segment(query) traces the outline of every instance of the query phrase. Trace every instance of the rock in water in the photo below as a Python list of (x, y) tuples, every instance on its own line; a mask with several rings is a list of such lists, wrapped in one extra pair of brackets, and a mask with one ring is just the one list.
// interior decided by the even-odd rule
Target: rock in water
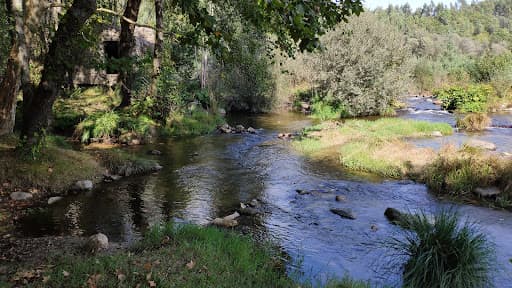
[(309, 191), (298, 189), (296, 189), (296, 192), (300, 195), (307, 195), (312, 193)]
[(31, 199), (34, 196), (30, 193), (26, 192), (14, 192), (10, 194), (11, 199), (17, 201), (23, 201)]
[(83, 181), (78, 181), (72, 186), (73, 190), (82, 191), (89, 191), (93, 189), (93, 182), (90, 180), (81, 180)]
[(464, 144), (470, 147), (483, 149), (485, 150), (489, 150), (493, 151), (497, 149), (496, 145), (493, 143), (476, 139), (471, 139), (466, 143)]
[(397, 222), (401, 221), (402, 217), (403, 217), (403, 213), (398, 210), (394, 208), (387, 208), (384, 213), (384, 214), (389, 221), (393, 223), (397, 223)]
[(245, 127), (242, 125), (236, 125), (235, 128), (237, 133), (241, 133), (245, 132)]
[(433, 131), (431, 134), (432, 137), (443, 137), (443, 134), (439, 131)]
[(86, 248), (88, 252), (95, 253), (101, 250), (103, 250), (108, 249), (109, 243), (108, 238), (105, 234), (99, 233), (98, 233), (89, 237), (85, 245), (85, 249)]
[(346, 197), (342, 195), (337, 195), (335, 198), (336, 201), (338, 202), (342, 202), (346, 201)]
[(253, 216), (259, 214), (259, 210), (256, 209), (251, 207), (240, 208), (240, 212), (242, 215)]
[(481, 197), (493, 197), (498, 195), (502, 193), (502, 191), (496, 187), (492, 187), (484, 188), (479, 187), (474, 190), (474, 193)]
[(247, 128), (247, 132), (251, 134), (256, 134), (256, 130), (252, 127), (248, 127), (250, 128)]
[(64, 198), (62, 197), (59, 196), (55, 197), (50, 197), (48, 200), (48, 205), (51, 205), (60, 201)]
[(162, 152), (158, 150), (152, 150), (148, 151), (149, 156), (150, 155), (153, 155), (158, 156), (162, 154)]
[(238, 221), (236, 220), (234, 220), (240, 216), (241, 215), (237, 212), (233, 212), (235, 213), (229, 215), (222, 218), (215, 218), (212, 222), (213, 225), (225, 227), (234, 227), (238, 225)]
[(356, 219), (355, 215), (350, 210), (334, 209), (330, 209), (331, 212), (337, 215), (338, 215), (343, 218), (354, 220)]

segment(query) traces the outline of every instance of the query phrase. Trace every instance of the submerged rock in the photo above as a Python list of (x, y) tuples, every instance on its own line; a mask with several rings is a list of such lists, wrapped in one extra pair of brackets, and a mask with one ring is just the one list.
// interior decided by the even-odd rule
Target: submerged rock
[(153, 155), (158, 156), (162, 154), (162, 152), (158, 150), (152, 150), (148, 151), (149, 156), (150, 155)]
[(493, 151), (497, 149), (496, 145), (493, 143), (481, 140), (476, 139), (472, 139), (465, 143), (465, 145), (470, 147), (483, 149), (485, 150), (489, 150)]
[(474, 190), (474, 193), (481, 197), (491, 197), (496, 196), (502, 193), (502, 191), (496, 187), (491, 187), (483, 188), (479, 187)]
[(105, 250), (108, 249), (109, 243), (108, 237), (104, 234), (100, 233), (98, 233), (89, 237), (85, 245), (85, 248), (88, 252), (95, 253), (101, 250)]
[(81, 181), (74, 182), (76, 183), (72, 186), (72, 190), (79, 191), (89, 191), (93, 189), (93, 182), (90, 180), (81, 180)]
[(298, 189), (296, 189), (296, 192), (300, 195), (307, 195), (312, 193), (309, 191)]
[(387, 208), (384, 213), (384, 214), (388, 220), (394, 224), (397, 224), (403, 220), (404, 214), (398, 210), (394, 208)]
[(34, 197), (33, 196), (31, 193), (25, 192), (14, 192), (10, 194), (11, 199), (17, 201), (23, 201), (28, 200)]
[(335, 198), (336, 201), (338, 202), (342, 202), (346, 201), (346, 197), (342, 195), (337, 195)]
[(59, 196), (58, 196), (56, 197), (51, 197), (49, 198), (47, 203), (49, 204), (47, 205), (51, 205), (56, 203), (62, 200), (64, 198)]
[(356, 219), (356, 217), (351, 210), (335, 209), (330, 209), (331, 212), (337, 215), (338, 215), (343, 218), (354, 220)]

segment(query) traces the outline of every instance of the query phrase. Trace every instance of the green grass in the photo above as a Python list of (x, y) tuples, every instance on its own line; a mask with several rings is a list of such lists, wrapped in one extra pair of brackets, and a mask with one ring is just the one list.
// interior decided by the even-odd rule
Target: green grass
[[(166, 224), (162, 226), (153, 227), (141, 241), (128, 251), (118, 252), (112, 255), (84, 256), (70, 256), (56, 257), (47, 263), (51, 268), (46, 269), (39, 278), (34, 279), (25, 287), (149, 287), (153, 284), (157, 287), (302, 287), (310, 287), (310, 284), (300, 284), (286, 275), (282, 254), (272, 246), (255, 241), (248, 237), (210, 227)], [(332, 281), (325, 287), (362, 288), (370, 286), (364, 283), (345, 278), (340, 281)]]
[(184, 114), (174, 115), (165, 129), (165, 133), (169, 136), (179, 137), (186, 136), (195, 136), (207, 134), (214, 131), (218, 125), (225, 123), (224, 119), (221, 116), (202, 110), (191, 111), (189, 114)]
[(300, 140), (294, 142), (293, 146), (299, 151), (310, 156), (320, 155), (324, 151), (330, 151), (333, 146), (338, 148), (340, 163), (345, 168), (356, 171), (367, 172), (390, 178), (400, 178), (410, 174), (416, 174), (418, 169), (426, 163), (433, 152), (427, 149), (418, 148), (403, 141), (409, 138), (429, 137), (434, 131), (438, 131), (445, 135), (449, 135), (453, 133), (451, 126), (445, 123), (436, 123), (396, 118), (381, 118), (374, 121), (355, 119), (345, 121), (340, 127), (334, 126), (329, 122), (318, 125), (305, 129)]
[(349, 116), (345, 108), (343, 107), (333, 107), (323, 102), (317, 102), (311, 105), (311, 110), (312, 112), (311, 117), (322, 120), (322, 121), (329, 120), (333, 120), (342, 118), (347, 117)]
[(407, 259), (404, 266), (403, 279), (403, 287), (420, 288), (440, 287), (438, 288), (491, 287), (490, 272), (494, 257), (494, 251), (486, 236), (470, 223), (460, 223), (457, 215), (449, 211), (442, 211), (434, 215), (433, 220), (425, 214), (413, 215), (407, 218), (407, 230), (404, 230), (404, 236), (392, 240), (392, 247), (401, 255)]

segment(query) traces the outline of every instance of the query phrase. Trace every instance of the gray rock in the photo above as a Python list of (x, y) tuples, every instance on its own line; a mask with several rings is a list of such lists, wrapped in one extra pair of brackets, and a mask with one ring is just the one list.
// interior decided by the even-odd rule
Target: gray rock
[(83, 180), (81, 181), (77, 181), (73, 186), (73, 190), (82, 191), (89, 191), (93, 189), (93, 182), (90, 180)]
[(502, 191), (496, 187), (491, 187), (483, 188), (479, 187), (474, 190), (474, 193), (481, 197), (491, 197), (496, 196), (502, 193)]
[(56, 197), (50, 197), (48, 200), (48, 205), (51, 205), (56, 203), (62, 200), (64, 198), (59, 196), (58, 196)]
[(230, 127), (227, 123), (219, 127), (218, 131), (222, 133), (228, 134), (232, 133), (233, 129), (234, 128)]
[(472, 139), (465, 143), (466, 147), (467, 146), (475, 148), (479, 148), (481, 149), (494, 151), (497, 148), (495, 144), (490, 142), (485, 141), (476, 139)]
[(240, 208), (240, 214), (249, 216), (253, 216), (259, 214), (259, 210), (251, 207)]
[(219, 115), (223, 116), (226, 115), (226, 110), (222, 108), (219, 108), (217, 111)]
[(431, 134), (432, 137), (443, 137), (443, 134), (439, 131), (433, 131)]
[(300, 195), (307, 195), (312, 193), (309, 191), (298, 189), (295, 191)]
[(346, 201), (346, 197), (342, 195), (337, 195), (335, 198), (336, 201), (338, 202), (342, 202)]
[(248, 204), (252, 207), (256, 207), (260, 206), (260, 202), (256, 199), (252, 199)]
[(118, 181), (118, 180), (122, 179), (122, 176), (118, 175), (115, 175), (107, 174), (105, 175), (104, 176), (104, 180), (108, 182), (114, 181)]
[(396, 224), (402, 220), (404, 215), (403, 213), (398, 210), (394, 208), (387, 208), (384, 213), (384, 214), (389, 221), (395, 224)]
[(247, 132), (252, 134), (256, 134), (257, 131), (252, 127), (248, 127), (250, 128), (247, 128)]
[(235, 128), (237, 133), (241, 133), (245, 132), (245, 127), (242, 125), (236, 125), (236, 126)]
[(162, 154), (162, 152), (158, 150), (152, 150), (148, 151), (149, 156), (150, 155), (153, 155), (158, 156)]
[(85, 247), (89, 253), (90, 252), (95, 253), (101, 250), (103, 250), (108, 249), (109, 243), (108, 237), (104, 234), (100, 233), (98, 233), (89, 237), (86, 242)]
[(352, 212), (351, 210), (345, 209), (347, 210), (339, 209), (330, 209), (331, 212), (337, 215), (338, 215), (343, 218), (354, 220), (356, 219), (356, 217)]
[(158, 164), (156, 164), (151, 168), (151, 172), (152, 171), (154, 172), (159, 171), (163, 169), (163, 166), (162, 166), (157, 163)]
[(10, 194), (11, 199), (17, 201), (23, 201), (28, 200), (34, 197), (33, 196), (31, 193), (23, 192), (14, 192)]

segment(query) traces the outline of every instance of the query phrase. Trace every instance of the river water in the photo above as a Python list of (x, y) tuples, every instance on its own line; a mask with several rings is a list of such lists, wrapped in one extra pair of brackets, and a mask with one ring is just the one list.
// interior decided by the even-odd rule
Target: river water
[[(40, 209), (19, 221), (18, 234), (27, 237), (50, 235), (88, 235), (98, 231), (107, 234), (112, 241), (129, 243), (135, 241), (150, 225), (169, 220), (206, 224), (215, 217), (227, 215), (236, 210), (241, 202), (247, 202), (255, 198), (262, 199), (264, 213), (258, 216), (242, 217), (240, 230), (249, 231), (255, 235), (273, 241), (290, 256), (290, 270), (300, 270), (302, 278), (322, 281), (328, 278), (349, 275), (357, 279), (370, 280), (377, 287), (388, 285), (394, 287), (400, 285), (400, 264), (386, 245), (392, 237), (400, 237), (400, 228), (389, 224), (383, 214), (387, 207), (413, 211), (420, 210), (430, 212), (445, 208), (457, 210), (464, 219), (477, 222), (496, 248), (497, 260), (494, 278), (497, 287), (512, 287), (512, 225), (512, 213), (467, 205), (454, 205), (437, 199), (427, 191), (426, 186), (408, 181), (392, 181), (352, 174), (339, 169), (334, 161), (312, 161), (294, 153), (287, 141), (277, 139), (277, 133), (298, 131), (312, 122), (302, 115), (283, 113), (274, 115), (254, 116), (232, 119), (232, 123), (261, 128), (257, 134), (237, 135), (212, 135), (157, 143), (152, 147), (133, 148), (133, 153), (144, 153), (150, 149), (162, 150), (162, 156), (154, 156), (164, 168), (159, 174), (128, 179), (102, 185), (89, 194), (70, 197), (48, 208)], [(475, 136), (458, 133), (454, 136), (417, 141), (418, 145), (436, 147), (449, 140), (460, 143), (470, 136), (490, 140), (498, 144), (500, 150), (512, 152), (512, 130), (499, 128)], [(441, 111), (424, 99), (410, 99), (411, 109), (402, 113), (401, 117), (453, 123), (455, 118)], [(357, 220), (347, 220), (331, 213), (329, 208), (349, 208), (356, 214)], [(494, 120), (506, 123), (512, 122), (512, 115), (499, 115)], [(314, 191), (309, 195), (298, 195), (296, 189)], [(345, 195), (346, 202), (335, 202), (335, 195)]]

